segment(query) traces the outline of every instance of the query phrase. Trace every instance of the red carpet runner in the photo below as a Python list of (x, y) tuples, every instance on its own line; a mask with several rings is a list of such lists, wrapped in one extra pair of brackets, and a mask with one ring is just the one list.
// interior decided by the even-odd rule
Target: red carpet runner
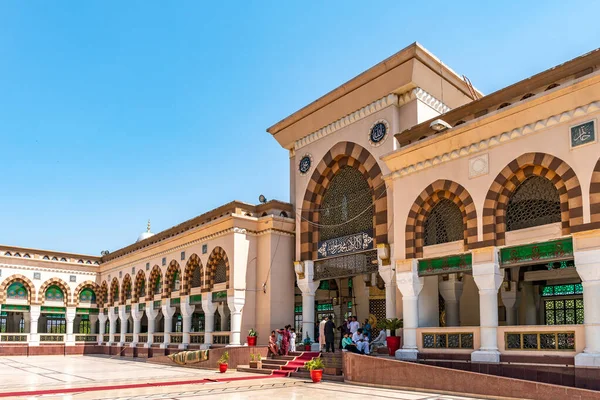
[(299, 369), (304, 367), (304, 364), (314, 358), (319, 356), (320, 352), (304, 352), (299, 356), (295, 357), (294, 360), (288, 361), (286, 365), (280, 366), (280, 370), (273, 370), (272, 375), (270, 376), (289, 377), (292, 372), (297, 372)]

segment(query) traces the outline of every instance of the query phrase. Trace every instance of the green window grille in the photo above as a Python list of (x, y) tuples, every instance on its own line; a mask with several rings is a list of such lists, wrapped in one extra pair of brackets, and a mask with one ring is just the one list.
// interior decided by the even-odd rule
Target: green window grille
[(318, 312), (327, 311), (333, 311), (333, 304), (331, 303), (320, 303), (322, 304), (317, 304), (317, 310)]
[(546, 325), (561, 325), (584, 324), (584, 306), (583, 299), (549, 299), (544, 301), (545, 321)]
[(542, 293), (542, 297), (558, 296), (573, 295), (579, 295), (583, 294), (583, 287), (581, 283), (577, 284), (557, 285), (549, 285), (544, 287)]
[(318, 289), (323, 290), (330, 290), (330, 284), (328, 280), (324, 280), (320, 282)]

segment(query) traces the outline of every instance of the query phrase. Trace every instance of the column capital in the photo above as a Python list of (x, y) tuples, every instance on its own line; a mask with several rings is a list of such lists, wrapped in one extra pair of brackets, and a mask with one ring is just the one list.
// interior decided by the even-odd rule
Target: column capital
[(396, 280), (396, 274), (392, 264), (388, 263), (387, 265), (380, 265), (378, 268), (379, 275), (381, 276), (386, 285), (394, 285)]
[(129, 317), (130, 315), (131, 314), (126, 311), (126, 305), (120, 305), (119, 308), (119, 318), (122, 320), (127, 320)]
[(233, 313), (241, 313), (242, 310), (245, 304), (245, 296), (241, 297), (238, 293), (233, 296), (228, 296), (227, 300), (227, 304), (232, 314)]
[(155, 320), (158, 315), (158, 309), (154, 309), (154, 306), (153, 301), (147, 301), (146, 304), (145, 311), (148, 319), (151, 320)]
[(575, 264), (577, 272), (583, 282), (592, 282), (596, 281), (600, 283), (600, 249), (593, 249), (595, 250), (579, 251), (575, 251), (574, 254)]
[(396, 260), (396, 282), (399, 289), (403, 296), (410, 297), (414, 297), (418, 296), (424, 285), (424, 279), (418, 276), (418, 261), (415, 259), (409, 259), (407, 260)]
[(98, 319), (100, 322), (100, 326), (103, 327), (108, 317), (107, 315), (102, 312), (101, 311), (98, 315)]
[(39, 305), (31, 305), (29, 311), (30, 316), (31, 320), (38, 320), (41, 313), (41, 306)]
[(213, 302), (212, 301), (212, 296), (204, 296), (203, 294), (202, 299), (202, 308), (205, 314), (214, 315), (217, 309), (217, 304)]
[(182, 298), (181, 296), (180, 306), (180, 310), (183, 318), (184, 317), (192, 316), (195, 310), (195, 305), (190, 305), (189, 302), (189, 296), (183, 296)]
[(456, 274), (451, 274), (448, 280), (440, 280), (439, 285), (439, 290), (440, 294), (446, 302), (459, 302), (462, 295), (463, 289), (463, 282), (456, 279)]
[(171, 307), (170, 304), (170, 299), (167, 299), (165, 304), (162, 305), (161, 308), (162, 313), (165, 319), (168, 319), (173, 317), (175, 313), (176, 309), (175, 307)]
[(500, 268), (499, 259), (499, 253), (496, 247), (488, 247), (474, 250), (472, 254), (473, 259), (472, 274), (479, 291), (492, 291), (497, 292), (501, 285), (504, 278), (503, 273)]
[(382, 266), (387, 266), (391, 264), (391, 258), (390, 245), (386, 243), (378, 243), (377, 246), (377, 253), (379, 268), (381, 269)]
[[(302, 262), (295, 262), (295, 269), (297, 276), (297, 283), (299, 287), (303, 294), (310, 295), (314, 295), (319, 286), (320, 281), (314, 281), (314, 262), (311, 260), (307, 260)], [(299, 273), (300, 267), (302, 267), (302, 271), (303, 272)]]
[(144, 309), (140, 310), (138, 304), (133, 304), (131, 310), (131, 314), (134, 321), (138, 321), (142, 319), (144, 313)]
[(111, 322), (117, 319), (118, 318), (118, 314), (119, 313), (115, 312), (115, 307), (109, 307), (108, 310), (108, 317)]
[(72, 322), (74, 319), (76, 315), (76, 308), (74, 307), (66, 307), (65, 318), (67, 322)]

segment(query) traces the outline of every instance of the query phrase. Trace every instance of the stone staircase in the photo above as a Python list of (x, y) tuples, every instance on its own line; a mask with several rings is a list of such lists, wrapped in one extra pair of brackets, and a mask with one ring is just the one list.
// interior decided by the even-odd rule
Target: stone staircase
[(344, 380), (342, 373), (342, 351), (334, 353), (302, 352), (292, 352), (287, 356), (273, 356), (262, 360), (262, 368), (249, 368), (249, 366), (238, 366), (237, 371), (247, 372), (286, 377), (294, 377), (306, 379), (310, 379), (310, 373), (304, 369), (304, 363), (320, 355), (322, 356), (325, 366), (323, 379), (327, 380), (343, 382)]
[[(321, 357), (325, 366), (323, 377), (324, 380), (333, 381), (344, 382), (343, 371), (343, 351), (337, 351), (334, 353), (326, 353), (328, 352), (321, 353)], [(310, 373), (303, 368), (291, 373), (290, 376), (293, 377), (305, 379), (310, 379)]]

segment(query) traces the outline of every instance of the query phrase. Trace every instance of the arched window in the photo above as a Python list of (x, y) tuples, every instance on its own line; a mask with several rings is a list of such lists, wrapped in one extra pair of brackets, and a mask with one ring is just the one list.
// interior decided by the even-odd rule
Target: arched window
[(180, 290), (180, 275), (179, 271), (175, 271), (173, 274), (171, 285), (171, 292)]
[(218, 262), (215, 268), (215, 272), (214, 281), (215, 284), (221, 283), (225, 283), (227, 280), (227, 269), (225, 260), (222, 257)]
[(463, 215), (459, 208), (455, 203), (448, 199), (441, 199), (432, 209), (424, 224), (424, 246), (451, 242), (464, 239), (464, 234)]
[(62, 290), (57, 286), (53, 285), (46, 289), (45, 295), (45, 299), (48, 301), (64, 301), (64, 294)]
[(194, 288), (200, 287), (201, 285), (201, 275), (200, 266), (198, 265), (197, 264), (194, 268), (192, 275), (191, 287)]
[(146, 284), (145, 279), (143, 279), (139, 281), (139, 294), (141, 298), (144, 298), (146, 295)]
[(128, 300), (130, 300), (132, 296), (132, 294), (131, 281), (127, 281), (125, 285), (124, 292), (125, 290), (125, 298)]
[(160, 276), (159, 276), (155, 279), (153, 290), (154, 288), (154, 294), (160, 294), (162, 291), (162, 281)]
[(510, 231), (553, 223), (560, 222), (561, 220), (560, 199), (558, 191), (552, 182), (546, 178), (539, 176), (532, 176), (523, 181), (516, 189), (509, 200), (506, 213), (506, 231)]
[(373, 228), (373, 201), (371, 188), (362, 173), (353, 167), (344, 167), (338, 171), (324, 195), (320, 208), (320, 219), (319, 240), (326, 240), (350, 235), (362, 232), (371, 232)]
[(96, 298), (95, 294), (91, 289), (87, 288), (82, 290), (79, 297), (80, 301), (80, 302), (89, 303), (96, 303)]
[(78, 333), (83, 334), (90, 334), (91, 332), (91, 325), (89, 317), (89, 315), (81, 315), (81, 317), (78, 329)]
[(25, 300), (27, 299), (28, 295), (26, 287), (20, 282), (14, 282), (8, 287), (7, 291), (7, 295), (8, 299)]

